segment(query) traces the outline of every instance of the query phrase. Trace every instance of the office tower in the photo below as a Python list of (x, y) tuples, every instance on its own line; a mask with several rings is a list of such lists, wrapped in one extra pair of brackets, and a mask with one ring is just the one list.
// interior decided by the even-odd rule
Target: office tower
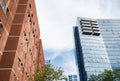
[(68, 75), (68, 81), (79, 81), (77, 79), (77, 75)]
[(35, 68), (39, 66), (39, 67), (43, 68), (44, 62), (44, 57), (43, 52), (41, 39), (38, 37), (40, 37), (40, 33), (38, 23), (36, 11), (35, 4), (35, 0), (0, 0), (0, 81), (28, 81), (29, 77), (34, 73)]
[(107, 69), (111, 70), (116, 68), (120, 68), (120, 20), (116, 19), (94, 19), (84, 18), (78, 17), (77, 19), (77, 23), (75, 27), (74, 28), (74, 35), (76, 51), (76, 61), (78, 69), (80, 81), (87, 81), (90, 75), (93, 74), (94, 74), (96, 75), (101, 73), (105, 70), (103, 69)]

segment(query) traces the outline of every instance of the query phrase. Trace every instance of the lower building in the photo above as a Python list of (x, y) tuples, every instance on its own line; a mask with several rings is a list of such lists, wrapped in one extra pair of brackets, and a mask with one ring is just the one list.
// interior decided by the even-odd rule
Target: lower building
[(77, 75), (68, 75), (68, 80), (66, 81), (79, 81), (77, 79)]
[(94, 19), (84, 18), (78, 17), (77, 19), (77, 23), (75, 27), (74, 28), (74, 37), (75, 41), (76, 55), (76, 62), (78, 69), (79, 77), (80, 81), (88, 81), (90, 75), (94, 74), (97, 75), (103, 72), (104, 72), (105, 69), (107, 69), (111, 70), (116, 68), (120, 68), (120, 34), (120, 20), (118, 19)]

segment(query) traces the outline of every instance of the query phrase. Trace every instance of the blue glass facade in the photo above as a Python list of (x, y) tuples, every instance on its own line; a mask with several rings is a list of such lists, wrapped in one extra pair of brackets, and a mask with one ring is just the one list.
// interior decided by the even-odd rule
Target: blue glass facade
[(77, 24), (74, 28), (75, 48), (76, 46), (76, 61), (77, 63), (80, 81), (87, 81), (89, 77), (91, 74), (95, 74), (96, 75), (101, 73), (106, 69), (111, 69), (109, 70), (120, 67), (120, 20), (99, 19), (93, 20), (94, 19), (82, 18), (78, 17), (77, 20)]
[(120, 20), (116, 20), (110, 19), (112, 20), (105, 19), (107, 20), (103, 19), (105, 20), (96, 20), (98, 21), (102, 34), (101, 32), (103, 40), (106, 48), (107, 54), (108, 54), (112, 69), (116, 68), (120, 68)]

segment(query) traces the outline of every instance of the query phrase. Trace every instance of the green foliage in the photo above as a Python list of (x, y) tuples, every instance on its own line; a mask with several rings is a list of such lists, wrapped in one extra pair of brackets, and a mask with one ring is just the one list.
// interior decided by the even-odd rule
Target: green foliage
[(110, 70), (105, 70), (103, 74), (103, 80), (101, 81), (114, 81), (115, 77), (114, 79), (114, 75), (112, 71)]
[(31, 81), (53, 81), (56, 80), (54, 81), (65, 79), (67, 78), (63, 75), (64, 72), (61, 67), (55, 67), (49, 62), (45, 64), (45, 66), (44, 70), (42, 70), (39, 68), (36, 69), (34, 74), (30, 77)]
[(89, 81), (96, 81), (97, 80), (97, 76), (95, 75), (90, 75)]
[(120, 67), (119, 69), (115, 69), (114, 71), (109, 70), (105, 70), (102, 74), (96, 75), (91, 75), (89, 79), (89, 81), (120, 81)]
[(31, 76), (30, 77), (30, 81), (46, 81), (45, 78), (45, 71), (40, 69), (41, 68), (36, 68), (35, 73)]
[(61, 67), (57, 67), (59, 68), (53, 66), (50, 62), (48, 63), (47, 63), (45, 67), (46, 69), (45, 68), (46, 72), (45, 70), (46, 74), (46, 80), (48, 81), (50, 81), (57, 80), (55, 81), (60, 80), (67, 78), (63, 75), (64, 72)]
[(118, 68), (114, 70), (113, 73), (115, 77), (116, 80), (120, 81), (120, 68)]

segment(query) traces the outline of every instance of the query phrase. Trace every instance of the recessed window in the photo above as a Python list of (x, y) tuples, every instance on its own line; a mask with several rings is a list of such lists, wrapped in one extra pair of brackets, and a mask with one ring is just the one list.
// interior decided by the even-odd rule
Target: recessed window
[(23, 73), (24, 69), (23, 64), (21, 62), (21, 70)]
[(0, 29), (4, 28), (3, 27), (2, 23), (0, 23)]
[(31, 4), (29, 4), (29, 8), (31, 8)]
[(33, 50), (29, 49), (30, 53), (30, 55), (32, 55), (32, 51)]
[(28, 13), (28, 17), (30, 17), (30, 13)]
[(35, 25), (35, 22), (33, 22), (33, 25)]
[(31, 14), (31, 17), (33, 17), (33, 14)]
[(24, 40), (27, 41), (28, 41), (28, 39), (25, 32), (24, 33)]
[(3, 25), (0, 19), (0, 29), (4, 28), (3, 27)]
[(1, 5), (3, 10), (4, 8), (5, 10), (6, 5), (4, 0), (2, 0)]
[(22, 63), (20, 59), (18, 57), (18, 66), (23, 73), (24, 68)]
[(17, 78), (15, 74), (14, 77), (14, 81), (17, 81)]
[(32, 31), (33, 37), (35, 37), (34, 28)]
[(9, 9), (7, 7), (6, 11), (6, 15), (10, 14), (9, 13)]
[(25, 74), (25, 78), (27, 79), (29, 77), (27, 71)]
[(26, 36), (26, 33), (24, 31), (24, 36)]
[(18, 67), (21, 67), (21, 61), (18, 57)]
[(32, 23), (32, 19), (30, 17), (29, 22)]

